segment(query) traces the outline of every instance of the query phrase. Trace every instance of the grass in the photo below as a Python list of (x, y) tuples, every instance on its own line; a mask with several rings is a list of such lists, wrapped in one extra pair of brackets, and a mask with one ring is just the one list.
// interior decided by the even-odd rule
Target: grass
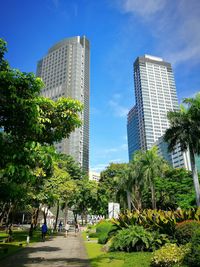
[[(8, 243), (2, 242), (0, 244), (0, 259), (1, 259), (8, 256), (13, 254), (20, 250), (27, 245), (27, 241), (26, 243), (28, 232), (26, 231), (18, 230), (14, 230), (13, 233), (13, 241)], [(33, 237), (30, 239), (30, 243), (41, 241), (41, 231), (34, 231)], [(0, 239), (1, 241), (5, 240), (8, 236), (8, 234), (4, 231), (0, 231)]]
[(83, 233), (83, 237), (85, 241), (85, 244), (88, 256), (92, 267), (108, 267), (106, 266), (113, 267), (131, 267), (135, 266), (140, 267), (149, 267), (152, 255), (152, 253), (146, 252), (136, 252), (132, 253), (118, 252), (105, 252), (103, 249), (103, 245), (97, 243), (97, 239), (91, 237), (90, 241), (86, 241), (86, 235), (87, 234)]

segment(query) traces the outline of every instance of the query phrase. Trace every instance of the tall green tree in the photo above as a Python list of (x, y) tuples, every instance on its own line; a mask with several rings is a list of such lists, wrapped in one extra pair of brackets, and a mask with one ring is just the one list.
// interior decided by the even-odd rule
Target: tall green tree
[(200, 155), (200, 92), (193, 98), (188, 98), (184, 100), (184, 103), (188, 105), (185, 108), (182, 104), (179, 111), (171, 112), (168, 113), (168, 118), (170, 122), (170, 128), (166, 131), (164, 139), (168, 142), (169, 146), (169, 150), (172, 151), (178, 146), (182, 149), (180, 150), (185, 151), (189, 150), (191, 163), (192, 174), (195, 191), (196, 198), (196, 202), (197, 206), (200, 206), (200, 188), (197, 170), (195, 162), (195, 155)]
[(0, 206), (4, 208), (5, 200), (8, 205), (13, 204), (13, 199), (19, 199), (13, 190), (15, 184), (26, 188), (34, 185), (36, 180), (40, 182), (48, 176), (50, 168), (46, 166), (51, 162), (50, 155), (46, 161), (44, 153), (44, 148), (66, 137), (77, 127), (81, 125), (80, 113), (84, 107), (79, 101), (67, 98), (61, 98), (55, 102), (40, 95), (41, 90), (44, 85), (40, 78), (36, 78), (34, 74), (21, 72), (16, 69), (12, 69), (4, 58), (4, 55), (7, 50), (6, 42), (0, 39), (0, 130), (0, 184), (0, 188), (5, 187), (9, 192), (8, 197), (4, 199), (0, 197)]
[(157, 177), (155, 180), (156, 197), (157, 203), (157, 208), (165, 210), (170, 210), (168, 209), (176, 210), (178, 207), (186, 209), (193, 207), (195, 203), (195, 193), (194, 191), (191, 172), (186, 170), (183, 168), (173, 168), (169, 166), (165, 171), (163, 175), (163, 177)]
[(140, 158), (142, 171), (144, 178), (149, 186), (151, 191), (151, 195), (152, 209), (156, 209), (156, 202), (155, 183), (155, 178), (162, 175), (163, 172), (166, 164), (162, 158), (158, 155), (157, 151), (157, 147), (152, 147), (152, 148), (144, 152), (142, 151), (140, 152), (141, 154)]

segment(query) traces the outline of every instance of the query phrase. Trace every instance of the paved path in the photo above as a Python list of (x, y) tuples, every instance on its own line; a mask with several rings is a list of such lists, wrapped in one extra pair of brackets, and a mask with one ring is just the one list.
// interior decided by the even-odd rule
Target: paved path
[(65, 238), (64, 235), (58, 236), (50, 240), (43, 242), (39, 242), (24, 249), (19, 252), (15, 255), (9, 257), (0, 262), (0, 267), (61, 267), (90, 267), (89, 263), (83, 242), (84, 242), (79, 233), (76, 237), (73, 233), (69, 233), (68, 237)]

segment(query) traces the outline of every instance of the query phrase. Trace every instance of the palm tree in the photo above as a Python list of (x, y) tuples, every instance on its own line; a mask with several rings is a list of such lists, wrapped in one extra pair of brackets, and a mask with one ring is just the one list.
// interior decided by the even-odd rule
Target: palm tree
[(195, 162), (195, 155), (200, 155), (200, 93), (198, 93), (195, 98), (188, 98), (183, 101), (188, 106), (186, 107), (182, 105), (179, 111), (169, 112), (168, 114), (168, 118), (170, 122), (171, 126), (168, 130), (167, 128), (164, 139), (169, 145), (169, 150), (172, 151), (179, 144), (182, 151), (189, 150), (191, 163), (192, 174), (195, 191), (196, 197), (196, 201), (198, 208), (200, 205), (200, 188), (197, 170)]
[(142, 170), (143, 176), (149, 186), (150, 186), (151, 194), (152, 209), (156, 209), (156, 205), (155, 186), (155, 178), (162, 175), (162, 174), (164, 170), (165, 163), (163, 159), (158, 155), (157, 150), (157, 146), (156, 148), (155, 146), (150, 149), (146, 151), (142, 152), (141, 162), (142, 166)]

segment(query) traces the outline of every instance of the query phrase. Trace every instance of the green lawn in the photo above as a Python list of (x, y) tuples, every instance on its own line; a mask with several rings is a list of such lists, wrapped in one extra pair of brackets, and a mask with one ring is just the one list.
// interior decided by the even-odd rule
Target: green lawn
[(152, 253), (146, 252), (136, 252), (132, 253), (118, 252), (105, 252), (103, 248), (103, 245), (96, 243), (97, 239), (93, 238), (89, 240), (91, 241), (86, 241), (85, 234), (86, 233), (83, 233), (83, 237), (85, 241), (85, 244), (89, 259), (90, 259), (91, 265), (93, 267), (108, 267), (106, 266), (113, 267), (131, 267), (135, 266), (140, 267), (149, 267), (152, 255)]
[[(15, 253), (22, 248), (27, 245), (26, 242), (28, 233), (29, 232), (20, 230), (17, 230), (13, 231), (13, 241), (8, 243), (1, 242), (4, 240), (8, 237), (8, 234), (4, 231), (0, 231), (0, 259)], [(35, 230), (34, 235), (30, 240), (30, 244), (31, 243), (37, 242), (41, 240), (41, 231), (36, 231)]]

